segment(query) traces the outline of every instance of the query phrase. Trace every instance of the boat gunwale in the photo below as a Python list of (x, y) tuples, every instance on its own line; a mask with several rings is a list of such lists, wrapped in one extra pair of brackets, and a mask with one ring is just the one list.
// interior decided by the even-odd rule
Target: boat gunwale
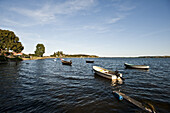
[(139, 69), (149, 69), (149, 66), (145, 65), (137, 65), (125, 63), (123, 64), (127, 67), (125, 68), (133, 68), (136, 69), (134, 68)]
[(116, 74), (114, 74), (103, 72), (100, 71), (95, 69), (94, 68), (95, 67), (102, 69), (102, 70), (115, 73), (116, 72), (106, 69), (96, 66), (93, 66), (93, 68), (94, 71), (105, 75), (110, 76), (108, 77), (116, 76)]
[(63, 65), (72, 65), (72, 62), (71, 61), (67, 61), (61, 60)]

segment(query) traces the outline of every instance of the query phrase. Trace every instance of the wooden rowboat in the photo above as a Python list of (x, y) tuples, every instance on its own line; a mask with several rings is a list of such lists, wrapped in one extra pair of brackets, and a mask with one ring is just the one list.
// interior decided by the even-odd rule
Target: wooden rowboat
[(145, 70), (149, 69), (149, 66), (143, 65), (137, 65), (125, 63), (126, 64), (124, 64), (126, 68), (139, 69), (147, 69)]
[(94, 63), (94, 61), (92, 61), (86, 60), (86, 63)]
[(72, 61), (70, 60), (71, 61), (67, 61), (61, 60), (63, 65), (70, 65), (71, 66), (72, 65)]
[(93, 66), (93, 69), (96, 74), (105, 78), (118, 81), (121, 82), (119, 81), (123, 81), (122, 78), (122, 74), (117, 71), (111, 71), (97, 66)]

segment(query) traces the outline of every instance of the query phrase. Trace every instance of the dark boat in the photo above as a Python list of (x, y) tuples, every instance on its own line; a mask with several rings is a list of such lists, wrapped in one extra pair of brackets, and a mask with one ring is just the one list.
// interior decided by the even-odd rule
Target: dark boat
[(143, 69), (148, 70), (149, 68), (149, 66), (143, 65), (135, 65), (126, 63), (124, 64), (126, 68), (137, 69)]
[(94, 63), (94, 61), (92, 61), (86, 60), (86, 63)]
[(72, 65), (72, 61), (70, 60), (71, 61), (67, 61), (61, 60), (63, 65), (70, 65), (71, 66)]

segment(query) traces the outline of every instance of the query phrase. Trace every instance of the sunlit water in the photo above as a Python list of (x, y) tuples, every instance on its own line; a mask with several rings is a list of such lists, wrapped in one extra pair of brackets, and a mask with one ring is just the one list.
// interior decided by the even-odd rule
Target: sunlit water
[[(152, 104), (155, 108), (157, 112), (170, 112), (170, 58), (143, 58), (102, 58), (90, 59), (96, 62), (87, 64), (85, 62), (86, 59), (80, 58), (72, 58), (73, 66), (62, 65), (60, 60), (58, 58), (55, 62), (54, 59), (34, 60), (24, 61), (20, 62), (17, 66), (15, 63), (3, 64), (0, 65), (0, 112), (45, 112), (58, 113), (62, 112), (75, 113), (108, 113), (115, 112), (119, 113), (132, 112), (144, 112), (144, 111), (132, 104), (125, 100), (121, 101), (117, 100), (111, 92), (120, 90), (120, 91), (142, 103), (148, 103)], [(92, 67), (94, 65), (99, 66), (113, 71), (117, 69), (122, 73), (125, 79), (124, 84), (120, 85), (113, 85), (111, 81), (93, 74)], [(149, 71), (138, 70), (130, 69), (124, 69), (124, 62), (135, 64), (145, 64), (150, 66)]]

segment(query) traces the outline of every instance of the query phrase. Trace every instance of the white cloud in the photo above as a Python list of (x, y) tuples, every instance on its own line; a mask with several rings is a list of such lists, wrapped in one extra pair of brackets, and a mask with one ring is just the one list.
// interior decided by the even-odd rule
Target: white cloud
[(24, 23), (17, 21), (7, 18), (6, 19), (2, 19), (0, 22), (0, 24), (5, 26), (12, 27), (18, 26), (23, 27), (27, 27), (32, 26), (40, 23)]
[(94, 4), (94, 0), (75, 0), (71, 1), (68, 1), (64, 3), (54, 7), (54, 13), (59, 14), (68, 14), (73, 13), (77, 11), (83, 10), (87, 10), (88, 8)]
[(123, 18), (118, 17), (116, 18), (112, 18), (111, 21), (110, 19), (108, 23), (111, 24), (115, 23), (122, 19)]
[(162, 30), (150, 32), (143, 34), (139, 35), (140, 38), (146, 38), (144, 37), (150, 38), (154, 36), (155, 35), (157, 35), (162, 34), (166, 32), (170, 32), (170, 29), (162, 29)]
[[(82, 27), (83, 30), (89, 30), (89, 31), (93, 30), (94, 33), (101, 33), (105, 33), (109, 31), (109, 28), (107, 26), (100, 24), (96, 25), (87, 25)], [(94, 32), (94, 31), (95, 31), (96, 32)]]
[(11, 10), (22, 15), (30, 18), (37, 22), (39, 23), (37, 24), (42, 24), (56, 21), (56, 16), (61, 15), (70, 15), (77, 12), (82, 10), (86, 10), (91, 6), (94, 4), (94, 0), (73, 0), (71, 1), (67, 1), (63, 3), (58, 4), (53, 2), (54, 3), (48, 3), (44, 4), (41, 8), (34, 10), (36, 9), (30, 9), (14, 7), (9, 9)]
[(119, 21), (125, 19), (129, 14), (130, 16), (130, 12), (134, 9), (136, 8), (136, 6), (130, 2), (126, 1), (122, 2), (121, 0), (114, 0), (111, 2), (113, 3), (108, 6), (110, 7), (114, 7), (112, 13), (113, 11), (112, 15), (114, 16), (106, 20), (106, 23), (109, 24), (113, 24), (119, 22)]
[(122, 5), (124, 4), (118, 6), (118, 10), (123, 11), (128, 11), (132, 10), (136, 8), (136, 6), (132, 6), (125, 4), (127, 5)]
[(112, 6), (116, 8), (116, 10), (121, 11), (127, 12), (125, 11), (130, 11), (136, 8), (135, 3), (135, 2), (126, 1), (122, 0), (113, 0), (112, 2)]

